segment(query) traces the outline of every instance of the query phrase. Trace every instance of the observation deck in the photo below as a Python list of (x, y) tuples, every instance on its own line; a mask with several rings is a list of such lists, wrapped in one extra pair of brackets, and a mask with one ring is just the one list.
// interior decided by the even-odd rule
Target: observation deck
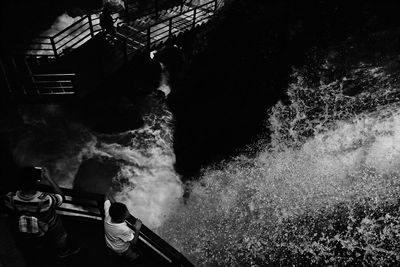
[[(61, 207), (57, 208), (57, 212), (61, 217), (64, 224), (73, 242), (81, 248), (80, 252), (63, 259), (56, 256), (44, 241), (38, 240), (33, 240), (32, 245), (28, 249), (21, 246), (23, 256), (29, 266), (54, 267), (52, 266), (75, 267), (87, 266), (108, 267), (131, 266), (117, 256), (109, 254), (105, 245), (103, 221), (104, 217), (103, 203), (105, 199), (104, 195), (61, 188), (65, 196), (65, 200)], [(152, 267), (174, 266), (177, 267), (190, 267), (195, 266), (179, 252), (147, 227), (143, 224), (141, 228), (137, 246), (142, 255), (135, 266)], [(127, 221), (128, 226), (133, 229), (135, 219), (132, 215)], [(38, 189), (44, 192), (50, 192), (50, 187), (43, 185)], [(2, 188), (1, 194), (3, 195), (7, 192)], [(11, 233), (16, 236), (17, 233)]]

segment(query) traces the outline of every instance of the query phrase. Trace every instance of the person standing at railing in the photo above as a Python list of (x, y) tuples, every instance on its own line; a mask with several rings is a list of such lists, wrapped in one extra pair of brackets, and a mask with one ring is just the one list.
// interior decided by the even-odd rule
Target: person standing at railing
[(130, 263), (136, 262), (140, 256), (139, 252), (136, 248), (136, 246), (139, 236), (140, 229), (143, 223), (138, 219), (136, 221), (133, 230), (127, 226), (126, 219), (131, 216), (125, 204), (121, 203), (115, 201), (111, 194), (107, 194), (104, 206), (105, 217), (104, 222), (105, 239), (107, 247), (111, 250), (111, 252), (123, 258)]
[(116, 35), (116, 30), (114, 26), (114, 19), (113, 19), (111, 10), (110, 6), (106, 4), (105, 6), (104, 4), (103, 10), (100, 16), (100, 25), (104, 31), (108, 34), (112, 35), (112, 36)]
[[(68, 244), (67, 239), (68, 235), (59, 216), (56, 213), (56, 208), (62, 204), (64, 197), (62, 191), (49, 175), (45, 168), (25, 167), (20, 170), (20, 190), (8, 193), (5, 198), (5, 204), (16, 216), (17, 223), (19, 231), (23, 240), (35, 240), (40, 237), (44, 237), (53, 245), (57, 248), (57, 255), (62, 258), (75, 254), (81, 250), (77, 247), (72, 248)], [(41, 178), (46, 179), (55, 193), (46, 193), (36, 190), (40, 182)]]

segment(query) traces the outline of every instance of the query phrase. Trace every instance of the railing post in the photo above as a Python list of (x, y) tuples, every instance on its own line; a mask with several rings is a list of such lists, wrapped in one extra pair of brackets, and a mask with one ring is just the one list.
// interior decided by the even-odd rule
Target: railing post
[(193, 23), (192, 28), (194, 28), (195, 27), (196, 19), (197, 8), (194, 8), (193, 17)]
[(94, 37), (94, 32), (91, 16), (91, 14), (89, 14), (87, 15), (90, 29), (91, 37)]
[(151, 42), (151, 26), (149, 26), (147, 30), (147, 48), (150, 52)]
[(169, 39), (172, 35), (172, 18), (170, 18), (169, 21)]
[(214, 13), (216, 11), (218, 7), (218, 3), (217, 0), (214, 0)]
[(180, 9), (180, 13), (182, 13), (183, 8), (185, 0), (182, 0), (181, 2)]
[(51, 44), (54, 54), (55, 58), (56, 58), (60, 57), (58, 55), (56, 46), (53, 38), (51, 37), (49, 37)]

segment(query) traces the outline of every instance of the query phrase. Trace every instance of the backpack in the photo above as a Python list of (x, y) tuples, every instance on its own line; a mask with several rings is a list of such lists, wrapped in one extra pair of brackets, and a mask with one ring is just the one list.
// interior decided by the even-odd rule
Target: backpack
[[(36, 215), (30, 212), (25, 211), (19, 213), (23, 213), (19, 215), (18, 222), (19, 233), (20, 232), (26, 234), (38, 236), (43, 236), (48, 230), (48, 224), (38, 219)], [(39, 202), (37, 209), (35, 213), (38, 215), (43, 205), (43, 202)], [(11, 196), (11, 204), (14, 208), (14, 200), (13, 196)]]

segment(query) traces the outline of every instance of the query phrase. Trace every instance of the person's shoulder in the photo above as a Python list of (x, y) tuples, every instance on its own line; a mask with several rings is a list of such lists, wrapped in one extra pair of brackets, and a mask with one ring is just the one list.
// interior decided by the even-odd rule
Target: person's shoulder
[(44, 192), (38, 191), (37, 199), (41, 201), (42, 201), (51, 200), (49, 201), (53, 200), (53, 194), (51, 193)]
[(129, 233), (134, 232), (133, 229), (132, 229), (128, 226), (126, 222), (125, 222), (121, 224), (121, 230), (122, 228), (125, 232)]
[(56, 203), (54, 204), (59, 205), (63, 202), (63, 199), (61, 195), (59, 194), (44, 192), (39, 192), (38, 199), (39, 200), (45, 202), (50, 202), (50, 204)]

